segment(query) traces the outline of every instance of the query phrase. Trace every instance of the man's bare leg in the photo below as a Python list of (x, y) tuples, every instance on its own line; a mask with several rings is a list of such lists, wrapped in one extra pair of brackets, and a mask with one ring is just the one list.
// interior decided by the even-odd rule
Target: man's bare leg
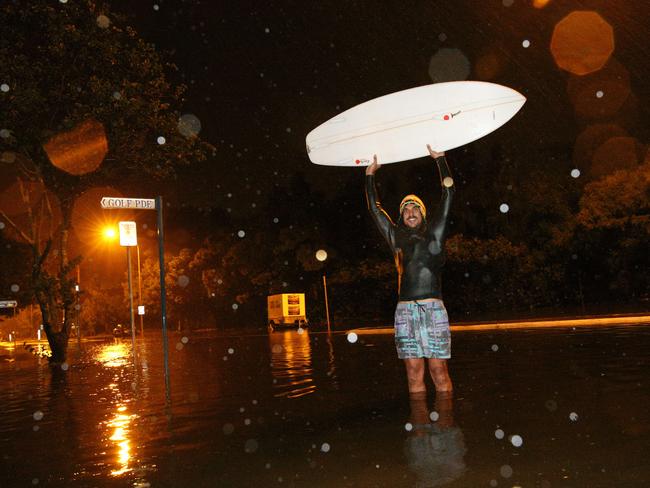
[(426, 391), (426, 387), (424, 382), (425, 364), (423, 358), (419, 358), (415, 359), (404, 359), (408, 382), (409, 393), (412, 394)]
[(452, 383), (448, 373), (447, 363), (447, 359), (442, 359), (428, 358), (428, 368), (437, 392), (442, 392), (451, 393), (453, 389)]

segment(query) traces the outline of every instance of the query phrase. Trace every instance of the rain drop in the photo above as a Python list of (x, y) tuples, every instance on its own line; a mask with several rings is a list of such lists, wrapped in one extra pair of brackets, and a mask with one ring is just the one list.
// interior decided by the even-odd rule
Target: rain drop
[(235, 304), (232, 304), (232, 308), (233, 310), (237, 310), (239, 306), (237, 303), (233, 303)]
[(570, 174), (573, 178), (577, 178), (579, 177), (581, 173), (579, 169), (573, 169)]
[(160, 145), (164, 145), (166, 142), (166, 141), (165, 137), (161, 136), (160, 135), (157, 139), (157, 143)]
[(497, 352), (499, 348), (498, 345), (494, 344), (491, 347), (492, 351)]
[(153, 6), (153, 10), (155, 11), (159, 11), (159, 7), (160, 8), (158, 4), (154, 4)]
[(34, 420), (39, 421), (43, 419), (44, 415), (42, 411), (38, 410), (37, 411), (33, 413), (33, 416)]
[(522, 46), (525, 48), (528, 48), (530, 45), (531, 44), (529, 40), (525, 40), (522, 42)]
[(0, 90), (5, 93), (9, 91), (10, 89), (9, 85), (5, 83), (4, 83), (0, 85)]
[(325, 453), (329, 452), (330, 450), (330, 445), (327, 443), (323, 443), (321, 447), (321, 451)]
[(408, 421), (405, 425), (405, 430), (410, 432), (411, 431), (413, 430), (413, 425), (409, 422)]
[(431, 413), (430, 411), (429, 418), (434, 422), (435, 422), (439, 419), (439, 415), (438, 412), (434, 411), (432, 411)]
[(97, 25), (101, 28), (105, 29), (109, 27), (110, 25), (110, 20), (107, 16), (103, 15), (99, 15), (96, 20)]
[(244, 449), (246, 453), (252, 453), (256, 452), (259, 446), (257, 440), (253, 439), (250, 439), (246, 441)]
[(245, 237), (245, 231), (241, 230), (239, 232), (238, 230), (237, 236), (241, 238)]
[(65, 362), (61, 364), (61, 368), (63, 371), (67, 371), (69, 368), (69, 364)]
[(180, 133), (184, 136), (188, 138), (192, 137), (196, 137), (199, 133), (201, 129), (201, 123), (199, 119), (195, 115), (191, 114), (185, 114), (180, 117), (178, 124), (178, 129)]
[(501, 429), (497, 429), (494, 434), (495, 434), (495, 437), (500, 440), (504, 438), (505, 434), (503, 430)]
[(276, 216), (273, 220), (274, 223), (278, 223), (279, 221), (279, 220)]
[(184, 346), (183, 345), (181, 342), (178, 342), (176, 345), (176, 349), (179, 351), (183, 349)]
[(20, 286), (17, 284), (12, 284), (10, 288), (12, 292), (16, 293), (20, 290)]
[(230, 348), (227, 350), (228, 354), (233, 355), (235, 351), (234, 352), (234, 348)]
[(187, 287), (190, 281), (190, 279), (188, 276), (184, 275), (180, 275), (177, 281), (179, 286), (183, 288)]
[(358, 335), (356, 333), (352, 332), (351, 332), (347, 334), (347, 338), (348, 342), (352, 343), (356, 343), (358, 339)]
[(578, 420), (578, 414), (575, 412), (571, 412), (569, 416), (570, 420), (574, 422)]
[(7, 129), (1, 129), (0, 132), (0, 137), (5, 138), (9, 138), (10, 136), (11, 135), (9, 130)]
[(510, 441), (514, 447), (521, 447), (523, 443), (523, 440), (521, 436), (517, 435), (513, 435), (510, 439)]
[(513, 474), (513, 470), (511, 466), (507, 465), (504, 465), (500, 467), (500, 473), (503, 478), (510, 478)]
[(229, 435), (233, 433), (235, 429), (233, 424), (229, 423), (225, 423), (222, 429), (225, 435)]
[(604, 92), (602, 90), (598, 90), (596, 93), (596, 97), (598, 98), (602, 98), (604, 96)]
[(115, 91), (112, 96), (116, 100), (120, 100), (122, 97), (121, 93), (119, 91)]
[(505, 203), (502, 203), (499, 208), (500, 212), (505, 214), (506, 213), (509, 211), (509, 205)]
[(185, 336), (181, 338), (181, 342), (184, 344), (187, 344), (189, 342), (189, 338)]

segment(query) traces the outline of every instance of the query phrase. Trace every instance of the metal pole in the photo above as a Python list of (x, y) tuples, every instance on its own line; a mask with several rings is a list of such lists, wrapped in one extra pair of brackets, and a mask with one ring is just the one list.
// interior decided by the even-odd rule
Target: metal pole
[(135, 335), (134, 314), (133, 303), (132, 282), (131, 263), (130, 246), (126, 246), (127, 256), (128, 279), (128, 283), (130, 306), (130, 315), (132, 338), (132, 352), (134, 363), (136, 358), (135, 347)]
[(165, 277), (164, 253), (163, 206), (163, 201), (162, 196), (157, 196), (156, 200), (157, 218), (159, 257), (160, 283), (161, 301), (161, 313), (164, 359), (165, 381), (167, 400), (170, 401), (170, 380), (168, 358), (167, 318), (166, 313), (166, 300)]
[(331, 332), (330, 321), (329, 308), (328, 303), (327, 284), (326, 280), (326, 276), (327, 275), (323, 274), (323, 280), (324, 292), (326, 311), (327, 322), (328, 328), (328, 332)]
[[(142, 304), (142, 300), (141, 271), (140, 252), (139, 245), (136, 246), (137, 254), (137, 258), (138, 280), (138, 309)], [(143, 315), (139, 313), (140, 321), (140, 327), (141, 337), (144, 337), (143, 320)]]
[(77, 268), (77, 272), (76, 295), (76, 311), (77, 333), (77, 340), (78, 348), (81, 349), (81, 337), (80, 314), (80, 302), (79, 298), (80, 290), (80, 266), (78, 263)]

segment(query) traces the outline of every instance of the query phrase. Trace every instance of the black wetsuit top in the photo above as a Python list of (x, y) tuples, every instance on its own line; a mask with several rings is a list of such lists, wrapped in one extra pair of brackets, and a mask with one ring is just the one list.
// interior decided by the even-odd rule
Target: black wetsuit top
[[(366, 196), (369, 210), (381, 233), (387, 241), (393, 253), (398, 273), (399, 301), (405, 301), (435, 298), (442, 299), (441, 286), (441, 269), (445, 261), (444, 245), (448, 217), (454, 191), (453, 181), (445, 158), (441, 157), (435, 159), (439, 170), (442, 190), (441, 202), (433, 213), (428, 213), (427, 217), (418, 228), (412, 229), (403, 224), (401, 215), (397, 226), (383, 209), (377, 195), (374, 175), (366, 175)], [(451, 186), (446, 186), (442, 183), (446, 177)]]

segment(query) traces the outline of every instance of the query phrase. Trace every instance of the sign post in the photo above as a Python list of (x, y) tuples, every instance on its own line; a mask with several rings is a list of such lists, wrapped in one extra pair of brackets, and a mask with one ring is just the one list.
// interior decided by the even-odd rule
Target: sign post
[[(165, 273), (164, 260), (164, 249), (163, 242), (164, 238), (163, 227), (163, 204), (162, 195), (155, 198), (157, 199), (137, 198), (107, 197), (102, 197), (100, 203), (103, 209), (155, 210), (157, 211), (158, 242), (159, 252), (160, 287), (161, 293), (161, 313), (164, 359), (165, 381), (167, 401), (170, 401), (170, 382), (168, 358), (168, 347), (167, 328), (166, 305)], [(133, 329), (133, 315), (132, 317), (132, 331)]]
[(137, 227), (135, 222), (129, 221), (121, 221), (119, 224), (119, 231), (120, 245), (126, 247), (127, 261), (127, 269), (130, 309), (131, 334), (132, 336), (132, 353), (134, 361), (136, 361), (135, 344), (135, 334), (134, 311), (133, 301), (131, 256), (130, 251), (131, 247), (137, 246)]

